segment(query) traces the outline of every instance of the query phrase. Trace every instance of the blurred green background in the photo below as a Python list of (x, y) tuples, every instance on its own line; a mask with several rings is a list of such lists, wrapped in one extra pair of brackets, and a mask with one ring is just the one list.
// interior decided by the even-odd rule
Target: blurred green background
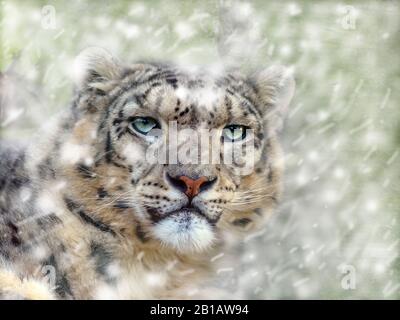
[(289, 112), (283, 138), (287, 165), (285, 195), (278, 214), (273, 217), (265, 230), (246, 239), (227, 268), (218, 269), (218, 286), (230, 292), (229, 297), (264, 299), (277, 298), (376, 298), (393, 299), (400, 298), (400, 221), (400, 156), (400, 89), (400, 4), (396, 1), (184, 1), (17, 1), (5, 0), (0, 3), (0, 56), (1, 80), (0, 137), (27, 140), (50, 116), (68, 105), (72, 91), (72, 61), (84, 47), (94, 45), (106, 48), (125, 62), (141, 59), (172, 60), (184, 63), (236, 65), (246, 70), (278, 63), (289, 66), (295, 72), (297, 91)]

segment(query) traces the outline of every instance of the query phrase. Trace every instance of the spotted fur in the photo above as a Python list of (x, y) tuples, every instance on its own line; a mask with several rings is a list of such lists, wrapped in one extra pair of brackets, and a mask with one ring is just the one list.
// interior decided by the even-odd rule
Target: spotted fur
[[(246, 76), (236, 72), (214, 72), (153, 63), (122, 64), (103, 50), (86, 51), (79, 59), (83, 71), (77, 76), (75, 95), (70, 108), (53, 123), (27, 148), (18, 149), (13, 145), (0, 144), (0, 296), (30, 299), (163, 298), (188, 298), (187, 293), (197, 286), (198, 281), (208, 274), (210, 257), (223, 247), (226, 234), (245, 233), (261, 227), (265, 217), (271, 213), (281, 193), (282, 163), (277, 135), (284, 112), (293, 94), (294, 81), (284, 68), (274, 67)], [(229, 123), (239, 123), (254, 129), (255, 168), (244, 176), (237, 173), (239, 168), (234, 164), (149, 164), (145, 158), (145, 152), (155, 144), (129, 131), (129, 122), (137, 115), (154, 117), (164, 129), (170, 120), (175, 120), (179, 129), (190, 128), (204, 128), (220, 130)], [(195, 212), (180, 210), (188, 204), (188, 197), (167, 178), (181, 175), (196, 177), (204, 176), (215, 182), (194, 198), (191, 205), (197, 208)], [(43, 270), (50, 265), (55, 273), (52, 281), (43, 281)], [(209, 91), (214, 98), (207, 99)]]

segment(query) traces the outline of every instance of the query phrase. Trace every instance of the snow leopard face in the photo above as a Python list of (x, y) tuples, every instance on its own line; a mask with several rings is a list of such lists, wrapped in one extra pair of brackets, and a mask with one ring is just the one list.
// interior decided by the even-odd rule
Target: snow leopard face
[(183, 68), (170, 65), (143, 63), (124, 66), (107, 53), (97, 49), (86, 52), (79, 61), (83, 61), (77, 81), (77, 96), (73, 105), (73, 116), (68, 120), (71, 132), (60, 144), (58, 154), (62, 168), (70, 178), (70, 186), (64, 198), (68, 210), (78, 212), (84, 219), (105, 232), (139, 239), (142, 244), (158, 245), (180, 252), (197, 252), (207, 250), (220, 240), (223, 232), (234, 229), (246, 231), (261, 225), (262, 217), (270, 212), (279, 197), (282, 166), (276, 133), (284, 111), (293, 95), (294, 81), (283, 67), (274, 67), (246, 76), (236, 72), (220, 72)]

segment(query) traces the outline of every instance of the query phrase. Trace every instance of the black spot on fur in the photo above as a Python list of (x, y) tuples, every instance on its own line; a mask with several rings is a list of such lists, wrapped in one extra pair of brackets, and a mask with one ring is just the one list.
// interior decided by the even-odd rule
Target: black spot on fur
[(153, 223), (157, 223), (158, 222), (162, 219), (162, 217), (156, 209), (152, 208), (147, 208), (147, 212), (149, 213), (150, 219), (151, 219)]
[(29, 184), (29, 178), (25, 177), (14, 177), (14, 178), (10, 180), (10, 185), (9, 185), (11, 188), (18, 189), (22, 187), (22, 186), (27, 184), (28, 182)]
[(147, 235), (146, 234), (143, 230), (140, 225), (137, 225), (135, 230), (136, 232), (136, 234), (139, 240), (144, 243), (148, 241)]
[(114, 208), (121, 209), (127, 209), (132, 207), (130, 203), (128, 201), (120, 200), (116, 202), (113, 206)]
[(112, 153), (113, 151), (111, 139), (111, 135), (109, 131), (108, 130), (106, 138), (105, 153), (105, 158), (107, 163), (110, 163), (112, 159)]
[(137, 101), (139, 106), (143, 107), (144, 105), (145, 107), (146, 100), (146, 96), (143, 94), (139, 95), (137, 95), (136, 98)]
[(19, 230), (17, 226), (13, 223), (12, 222), (8, 222), (7, 225), (9, 227), (10, 231), (11, 238), (10, 240), (12, 245), (16, 246), (17, 247), (21, 245), (22, 243), (22, 242), (19, 236)]
[(128, 169), (129, 171), (128, 167), (124, 166), (126, 165), (121, 164), (116, 161), (112, 160), (111, 159), (109, 163), (110, 163), (115, 166), (119, 168)]
[(224, 102), (228, 111), (230, 111), (232, 108), (232, 103), (231, 99), (227, 96), (225, 96), (225, 100)]
[(57, 278), (56, 287), (55, 291), (56, 289), (57, 294), (64, 298), (65, 298), (69, 295), (72, 299), (74, 297), (72, 292), (71, 287), (66, 274), (62, 274), (58, 277)]
[(46, 229), (54, 227), (54, 226), (59, 224), (62, 223), (62, 220), (53, 213), (50, 214), (44, 217), (41, 217), (37, 219), (37, 222), (39, 226)]
[(271, 165), (269, 165), (269, 171), (267, 177), (269, 183), (271, 183), (273, 179), (274, 175)]
[(242, 219), (237, 219), (232, 222), (233, 225), (241, 227), (245, 227), (251, 223), (252, 221), (251, 219), (247, 218), (240, 218)]
[(91, 169), (89, 166), (85, 166), (87, 165), (80, 163), (82, 164), (78, 164), (76, 167), (77, 170), (82, 177), (86, 179), (92, 179), (96, 177), (96, 175)]
[(95, 264), (95, 268), (96, 272), (103, 276), (108, 280), (112, 280), (112, 279), (107, 271), (107, 267), (109, 266), (113, 259), (112, 254), (108, 251), (107, 251), (105, 247), (98, 243), (94, 242), (93, 241), (90, 245), (90, 255), (93, 259)]
[(80, 207), (79, 205), (70, 199), (65, 197), (64, 200), (67, 207), (69, 211), (73, 212), (74, 211), (78, 210)]
[(98, 187), (97, 194), (100, 199), (106, 198), (104, 197), (108, 197), (108, 193), (103, 187), (100, 187), (99, 189)]
[(20, 188), (30, 182), (29, 178), (25, 174), (24, 169), (25, 161), (25, 157), (24, 153), (16, 154), (14, 149), (5, 147), (3, 151), (1, 148), (4, 146), (0, 145), (0, 157), (0, 175), (0, 190), (7, 188), (11, 190)]
[(178, 87), (177, 82), (179, 81), (175, 78), (167, 78), (166, 81), (169, 84), (175, 89)]
[(100, 231), (107, 232), (113, 235), (114, 236), (116, 235), (115, 231), (109, 226), (102, 222), (96, 219), (89, 216), (81, 207), (81, 206), (70, 199), (66, 197), (65, 196), (64, 201), (68, 209), (68, 210), (77, 215), (85, 222), (100, 230)]
[(116, 118), (118, 119), (114, 119), (112, 125), (113, 123), (113, 126), (117, 125), (124, 121), (124, 119), (120, 118)]

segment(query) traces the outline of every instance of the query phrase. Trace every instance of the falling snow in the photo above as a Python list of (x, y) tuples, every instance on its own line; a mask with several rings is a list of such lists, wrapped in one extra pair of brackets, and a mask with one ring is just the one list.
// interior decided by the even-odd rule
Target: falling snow
[[(400, 298), (400, 228), (399, 171), (400, 115), (398, 110), (400, 77), (399, 44), (400, 10), (398, 2), (353, 1), (350, 6), (334, 1), (315, 2), (307, 1), (278, 2), (214, 1), (209, 2), (153, 1), (117, 2), (104, 5), (86, 1), (56, 2), (48, 9), (30, 2), (5, 1), (0, 2), (1, 25), (0, 88), (0, 137), (5, 138), (18, 138), (26, 141), (39, 126), (47, 125), (49, 117), (68, 104), (72, 90), (71, 79), (74, 57), (85, 47), (94, 45), (103, 47), (125, 60), (151, 59), (174, 60), (184, 64), (205, 64), (219, 71), (222, 65), (239, 67), (245, 70), (273, 64), (289, 66), (296, 76), (297, 91), (287, 116), (286, 127), (282, 134), (286, 163), (285, 194), (278, 211), (273, 215), (265, 228), (244, 238), (241, 243), (215, 255), (210, 262), (215, 268), (214, 290), (229, 298)], [(83, 158), (89, 165), (92, 161), (79, 144), (70, 143), (63, 152), (63, 161), (75, 163)], [(57, 204), (46, 193), (37, 198), (41, 207), (50, 212)], [(156, 287), (164, 282), (164, 274), (148, 274), (143, 280)], [(110, 296), (106, 286), (97, 293), (99, 297)], [(199, 289), (191, 287), (188, 296), (196, 294)], [(39, 246), (35, 253), (40, 256), (46, 254)], [(354, 272), (354, 283), (345, 279)], [(26, 191), (20, 197), (28, 200), (30, 196)], [(187, 95), (182, 87), (178, 94)], [(175, 263), (171, 262), (166, 268), (173, 268)], [(119, 271), (115, 265), (111, 275)], [(121, 284), (121, 291), (129, 289)], [(187, 275), (194, 270), (183, 270)], [(143, 252), (136, 258), (143, 259)]]

